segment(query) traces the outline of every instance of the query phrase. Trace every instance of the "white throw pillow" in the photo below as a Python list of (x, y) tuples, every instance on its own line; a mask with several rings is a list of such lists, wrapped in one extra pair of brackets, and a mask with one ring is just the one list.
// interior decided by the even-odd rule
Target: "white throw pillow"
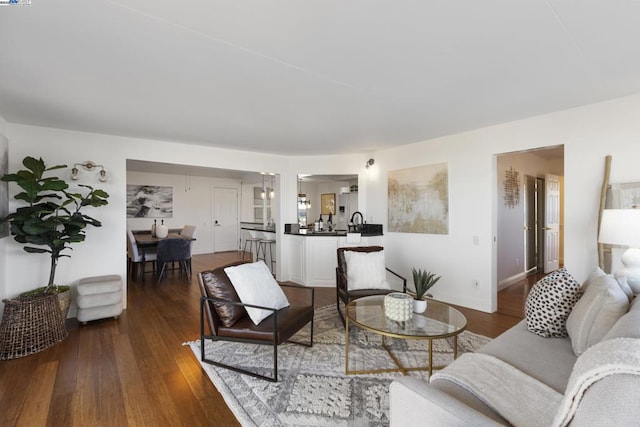
[(614, 276), (618, 283), (621, 288), (628, 298), (630, 302), (634, 299), (634, 295), (633, 291), (628, 283), (626, 276), (623, 273), (619, 272), (615, 274), (614, 275)]
[[(250, 304), (277, 309), (288, 307), (289, 303), (284, 293), (279, 285), (275, 280), (265, 263), (262, 260), (254, 263), (248, 263), (226, 268), (224, 270), (234, 287), (241, 302), (245, 304)], [(245, 307), (248, 314), (252, 321), (257, 325), (264, 319), (272, 314), (272, 311), (249, 307)]]
[(346, 251), (344, 253), (347, 268), (347, 281), (349, 290), (372, 289), (391, 289), (389, 284), (386, 279), (385, 261), (384, 250), (380, 251), (370, 252)]
[(598, 278), (591, 282), (583, 295), (575, 305), (567, 320), (566, 326), (575, 355), (579, 356), (591, 346), (601, 341), (613, 326), (629, 309), (629, 300), (613, 276), (607, 275)]

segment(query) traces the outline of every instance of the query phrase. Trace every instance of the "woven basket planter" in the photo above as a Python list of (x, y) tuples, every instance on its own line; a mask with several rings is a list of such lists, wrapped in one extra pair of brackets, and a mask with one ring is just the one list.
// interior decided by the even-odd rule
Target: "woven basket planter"
[(0, 328), (0, 360), (7, 360), (27, 356), (41, 351), (63, 340), (68, 335), (57, 295), (48, 295), (27, 299), (18, 299), (4, 300), (4, 311)]

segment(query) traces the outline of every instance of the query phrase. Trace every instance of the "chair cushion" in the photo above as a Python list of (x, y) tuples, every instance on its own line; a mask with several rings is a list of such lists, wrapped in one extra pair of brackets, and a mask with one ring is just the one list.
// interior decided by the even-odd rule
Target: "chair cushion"
[[(218, 337), (232, 338), (248, 340), (273, 341), (274, 337), (274, 324), (275, 314), (272, 314), (256, 325), (247, 317), (240, 320), (231, 328), (221, 327), (218, 330)], [(313, 306), (308, 305), (304, 306), (291, 306), (278, 310), (277, 314), (278, 330), (276, 343), (280, 344), (290, 338), (309, 322), (313, 321), (314, 311)]]
[(344, 253), (347, 269), (347, 282), (349, 290), (372, 289), (390, 289), (390, 286), (386, 279), (385, 261), (384, 250), (371, 252), (345, 251)]
[(566, 326), (574, 352), (578, 356), (591, 346), (599, 342), (611, 328), (628, 310), (629, 302), (627, 297), (613, 276), (606, 275), (593, 280), (588, 286), (584, 294), (575, 305), (567, 319)]
[(579, 283), (563, 268), (549, 274), (537, 282), (530, 291), (525, 303), (525, 317), (528, 329), (532, 332), (545, 338), (554, 337), (567, 337), (566, 320), (578, 299), (581, 289)]
[[(216, 270), (201, 272), (202, 280), (205, 286), (208, 297), (217, 298), (239, 303), (241, 302), (233, 286), (228, 277), (224, 274), (216, 274)], [(221, 323), (226, 327), (231, 327), (240, 319), (247, 316), (247, 312), (243, 306), (220, 302), (215, 301), (212, 305)]]
[[(280, 309), (289, 306), (289, 301), (279, 285), (273, 277), (271, 272), (264, 262), (261, 260), (256, 262), (243, 264), (236, 266), (228, 267), (224, 269), (242, 303), (277, 309)], [(257, 325), (264, 319), (272, 314), (272, 311), (251, 307), (245, 307), (246, 311), (253, 322)]]

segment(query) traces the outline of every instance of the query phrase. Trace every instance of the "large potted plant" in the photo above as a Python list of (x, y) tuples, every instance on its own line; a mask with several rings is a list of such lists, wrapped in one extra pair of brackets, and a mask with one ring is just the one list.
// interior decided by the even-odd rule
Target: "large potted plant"
[(440, 280), (441, 276), (436, 277), (435, 273), (432, 273), (426, 270), (412, 268), (412, 272), (415, 289), (416, 291), (414, 299), (414, 312), (421, 313), (425, 311), (427, 306), (427, 302), (424, 298), (429, 289), (435, 285)]
[[(15, 195), (15, 199), (24, 203), (0, 221), (10, 223), (10, 232), (16, 241), (24, 245), (24, 250), (29, 253), (41, 254), (48, 253), (50, 257), (50, 271), (47, 285), (25, 293), (15, 300), (19, 302), (31, 301), (63, 293), (69, 294), (69, 287), (56, 286), (55, 281), (56, 268), (61, 257), (71, 257), (66, 251), (72, 249), (71, 244), (85, 241), (86, 226), (101, 227), (101, 222), (82, 212), (85, 207), (100, 207), (108, 204), (108, 195), (105, 191), (86, 185), (79, 185), (79, 190), (70, 190), (66, 181), (61, 178), (53, 176), (44, 176), (47, 172), (68, 167), (66, 165), (46, 166), (42, 158), (25, 157), (23, 161), (24, 169), (14, 173), (6, 174), (0, 178), (3, 181), (16, 183), (22, 191)], [(68, 310), (68, 298), (61, 300)], [(5, 301), (5, 312), (7, 309), (7, 301)], [(67, 315), (61, 315), (63, 320)]]

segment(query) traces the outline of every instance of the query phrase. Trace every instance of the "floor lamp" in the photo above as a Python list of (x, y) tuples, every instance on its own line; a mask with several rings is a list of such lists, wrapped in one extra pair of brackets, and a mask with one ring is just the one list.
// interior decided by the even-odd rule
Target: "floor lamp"
[(635, 294), (640, 294), (640, 209), (604, 209), (600, 227), (599, 242), (605, 244), (628, 246), (628, 248), (622, 255), (621, 260), (625, 268), (620, 273), (626, 277), (629, 284)]

